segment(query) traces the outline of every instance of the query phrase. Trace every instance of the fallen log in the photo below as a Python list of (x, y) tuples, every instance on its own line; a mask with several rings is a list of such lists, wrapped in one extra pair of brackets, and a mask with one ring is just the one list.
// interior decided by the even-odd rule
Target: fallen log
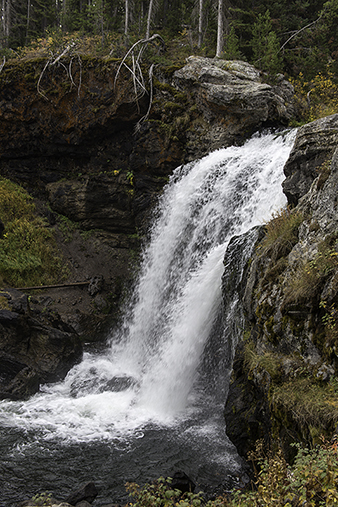
[(24, 291), (25, 290), (40, 290), (45, 289), (62, 288), (76, 286), (85, 286), (90, 284), (90, 279), (89, 281), (79, 282), (68, 283), (51, 285), (44, 285), (38, 286), (26, 287), (16, 288), (16, 290)]

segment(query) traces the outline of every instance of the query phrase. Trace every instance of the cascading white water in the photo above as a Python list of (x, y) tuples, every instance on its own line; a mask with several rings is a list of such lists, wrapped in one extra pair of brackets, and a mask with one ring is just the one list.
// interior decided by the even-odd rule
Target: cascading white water
[[(24, 402), (2, 401), (0, 405), (0, 427), (5, 428), (16, 428), (36, 435), (31, 444), (58, 440), (68, 444), (93, 441), (120, 442), (136, 437), (142, 437), (148, 424), (173, 428), (182, 423), (188, 432), (189, 422), (202, 413), (207, 404), (203, 385), (198, 377), (201, 358), (220, 308), (224, 252), (230, 239), (269, 219), (271, 213), (285, 204), (285, 198), (282, 193), (283, 167), (291, 148), (294, 136), (293, 132), (286, 134), (267, 134), (254, 137), (243, 146), (218, 150), (198, 161), (177, 169), (174, 173), (161, 198), (149, 245), (145, 250), (140, 278), (121, 333), (110, 338), (110, 346), (104, 355), (85, 354), (83, 362), (74, 367), (63, 382), (41, 387), (41, 393)], [(199, 424), (199, 431), (203, 433), (206, 442), (218, 440), (211, 421)]]

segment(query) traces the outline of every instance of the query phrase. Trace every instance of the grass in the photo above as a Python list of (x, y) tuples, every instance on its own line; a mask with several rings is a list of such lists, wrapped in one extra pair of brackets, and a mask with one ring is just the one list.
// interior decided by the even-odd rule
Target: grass
[(291, 250), (298, 240), (298, 229), (304, 218), (303, 214), (299, 211), (291, 210), (288, 206), (273, 214), (272, 218), (265, 226), (266, 235), (259, 247), (263, 249), (264, 255), (269, 254), (275, 261), (282, 257), (286, 256)]
[(330, 427), (337, 424), (338, 420), (338, 381), (333, 377), (329, 382), (315, 381), (315, 379), (308, 377), (293, 379), (280, 385), (275, 385), (272, 392), (271, 400), (273, 404), (282, 405), (283, 409), (292, 412), (293, 418), (303, 424), (311, 425), (319, 427)]
[(279, 379), (281, 371), (281, 355), (271, 352), (265, 352), (264, 354), (260, 355), (255, 352), (255, 344), (251, 341), (245, 342), (244, 353), (244, 362), (245, 366), (249, 373), (249, 377), (252, 371), (256, 369), (260, 370), (264, 370), (268, 372), (272, 379)]
[(300, 303), (309, 299), (309, 295), (312, 297), (318, 297), (324, 283), (329, 276), (335, 275), (338, 269), (338, 254), (328, 238), (318, 245), (318, 252), (312, 260), (305, 260), (299, 265), (294, 275), (290, 280), (285, 290), (285, 304), (296, 303)]
[(57, 252), (53, 231), (47, 227), (46, 222), (36, 215), (33, 200), (23, 188), (4, 178), (0, 178), (0, 215), (5, 227), (3, 236), (0, 240), (0, 276), (2, 284), (16, 287), (47, 284), (52, 283), (60, 279), (62, 274), (62, 262)]

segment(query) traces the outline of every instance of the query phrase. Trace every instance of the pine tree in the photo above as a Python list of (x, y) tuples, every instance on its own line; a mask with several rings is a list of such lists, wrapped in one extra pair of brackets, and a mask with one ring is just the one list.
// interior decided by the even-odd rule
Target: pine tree
[(272, 28), (269, 9), (263, 15), (259, 13), (257, 21), (253, 27), (253, 31), (252, 46), (255, 65), (260, 69), (268, 72), (275, 73), (280, 69), (279, 43), (276, 35)]

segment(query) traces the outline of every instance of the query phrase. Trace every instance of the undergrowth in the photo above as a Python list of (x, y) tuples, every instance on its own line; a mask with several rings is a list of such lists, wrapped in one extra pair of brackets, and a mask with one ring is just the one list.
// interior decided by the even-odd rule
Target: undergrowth
[(277, 448), (276, 452), (265, 451), (263, 443), (258, 440), (255, 451), (250, 454), (250, 458), (254, 464), (257, 471), (255, 480), (248, 490), (235, 490), (213, 500), (206, 501), (201, 493), (183, 493), (171, 487), (171, 479), (160, 478), (153, 483), (140, 487), (136, 484), (127, 484), (127, 488), (132, 498), (132, 503), (128, 504), (138, 507), (234, 507), (318, 507), (338, 505), (338, 493), (337, 489), (338, 477), (338, 455), (336, 442), (324, 442), (312, 449), (304, 448), (297, 444), (297, 453), (292, 465), (287, 463), (281, 450)]
[(306, 80), (302, 72), (300, 73), (297, 78), (291, 80), (295, 90), (295, 95), (298, 102), (298, 108), (302, 116), (305, 123), (334, 114), (338, 112), (338, 86), (335, 80), (335, 75), (328, 69), (326, 73), (327, 74), (319, 73), (311, 80)]
[(56, 252), (56, 245), (52, 231), (47, 227), (45, 222), (35, 214), (35, 206), (30, 196), (18, 185), (4, 178), (0, 178), (0, 216), (5, 228), (0, 241), (0, 283), (16, 287), (51, 283), (60, 278), (62, 271), (62, 263)]
[(309, 296), (314, 297), (318, 297), (325, 281), (326, 281), (328, 277), (334, 275), (338, 269), (338, 254), (336, 250), (336, 246), (325, 240), (318, 246), (318, 253), (310, 260), (306, 260), (299, 265), (288, 285), (285, 291), (285, 302), (286, 304), (303, 302), (304, 300), (308, 300)]

